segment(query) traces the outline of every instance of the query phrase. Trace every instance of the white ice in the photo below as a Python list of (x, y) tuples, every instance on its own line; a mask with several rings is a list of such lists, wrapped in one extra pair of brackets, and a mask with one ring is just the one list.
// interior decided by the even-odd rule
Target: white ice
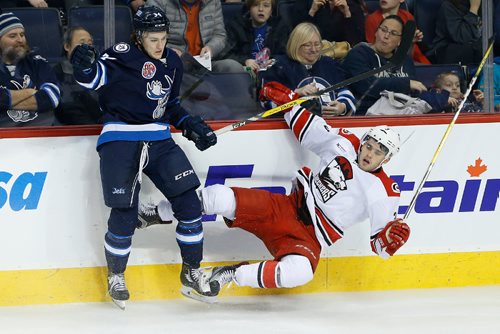
[(10, 307), (0, 307), (0, 334), (55, 334), (64, 333), (72, 334), (83, 333), (87, 334), (198, 333), (217, 334), (305, 333), (318, 334), (322, 333), (363, 334), (385, 333), (428, 334), (436, 333), (445, 334), (471, 333), (476, 334), (500, 334), (500, 286), (482, 287), (362, 292), (344, 292), (298, 295), (235, 297), (220, 297), (218, 304), (210, 305), (187, 299), (180, 299), (161, 301), (129, 301), (124, 312), (111, 303), (97, 303)]

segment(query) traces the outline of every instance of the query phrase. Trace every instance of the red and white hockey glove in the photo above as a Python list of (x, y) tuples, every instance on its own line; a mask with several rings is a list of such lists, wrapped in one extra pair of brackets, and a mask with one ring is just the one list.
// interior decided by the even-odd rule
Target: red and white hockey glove
[[(260, 92), (259, 99), (261, 101), (271, 101), (277, 105), (281, 105), (297, 99), (301, 96), (287, 87), (280, 83), (275, 81), (272, 81), (265, 84), (262, 88)], [(283, 111), (284, 113), (288, 112), (291, 108)]]
[(401, 219), (399, 218), (395, 220), (390, 222), (385, 226), (383, 230), (379, 232), (377, 236), (371, 241), (372, 250), (376, 253), (383, 258), (387, 258), (391, 256), (401, 247), (405, 244), (408, 239), (410, 235), (410, 227)]

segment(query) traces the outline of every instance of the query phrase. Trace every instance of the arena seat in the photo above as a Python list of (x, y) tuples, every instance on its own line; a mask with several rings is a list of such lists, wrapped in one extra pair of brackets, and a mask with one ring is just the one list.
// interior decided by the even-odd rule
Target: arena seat
[[(68, 12), (68, 23), (69, 27), (81, 26), (88, 30), (93, 37), (95, 46), (100, 52), (105, 49), (104, 40), (104, 6), (82, 6), (80, 7), (71, 7)], [(126, 6), (115, 6), (115, 43), (122, 42), (129, 42), (131, 34), (133, 30), (132, 19), (132, 14), (130, 8)]]
[(4, 8), (2, 12), (12, 12), (20, 19), (24, 26), (28, 44), (31, 48), (49, 61), (57, 61), (63, 58), (63, 46), (62, 27), (59, 10), (55, 8), (46, 8), (25, 7), (21, 8)]
[(225, 2), (221, 4), (222, 6), (222, 11), (223, 15), (224, 23), (227, 26), (230, 21), (234, 18), (243, 14), (243, 9), (245, 6), (244, 2)]
[(276, 12), (278, 17), (291, 27), (295, 27), (294, 21), (294, 17), (293, 12), (294, 8), (295, 0), (279, 0), (277, 6)]

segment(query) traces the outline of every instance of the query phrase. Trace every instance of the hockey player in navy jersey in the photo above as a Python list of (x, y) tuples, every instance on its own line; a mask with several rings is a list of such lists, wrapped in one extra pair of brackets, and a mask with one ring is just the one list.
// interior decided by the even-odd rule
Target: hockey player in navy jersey
[[(200, 190), (205, 214), (221, 214), (230, 228), (238, 227), (252, 233), (262, 240), (274, 259), (251, 264), (246, 263), (212, 268), (209, 280), (213, 296), (217, 295), (224, 285), (233, 282), (240, 286), (248, 286), (256, 288), (290, 288), (305, 284), (312, 279), (320, 258), (321, 251), (341, 239), (346, 229), (365, 220), (370, 220), (371, 249), (382, 258), (389, 258), (408, 240), (410, 233), (408, 225), (401, 219), (396, 218), (400, 194), (397, 183), (388, 177), (382, 168), (399, 150), (399, 135), (386, 125), (372, 128), (360, 139), (346, 129), (330, 127), (322, 118), (312, 113), (302, 106), (296, 106), (285, 114), (285, 119), (299, 143), (319, 156), (321, 160), (317, 174), (305, 166), (297, 172), (293, 190), (290, 195), (274, 194), (264, 190), (213, 185)], [(271, 82), (262, 87), (261, 96), (279, 105), (298, 98), (298, 94), (276, 82)], [(163, 200), (156, 209), (161, 220), (173, 219), (169, 203)]]
[(216, 136), (212, 130), (201, 118), (190, 116), (186, 110), (180, 106), (179, 91), (183, 74), (183, 66), (178, 55), (166, 46), (168, 35), (169, 22), (163, 10), (153, 6), (140, 8), (134, 16), (134, 34), (132, 43), (119, 43), (108, 49), (99, 58), (93, 46), (83, 45), (76, 47), (71, 56), (75, 79), (83, 86), (97, 91), (103, 115), (104, 126), (97, 142), (97, 148), (100, 158), (100, 170), (105, 203), (111, 210), (104, 245), (108, 269), (108, 288), (110, 296), (117, 305), (123, 308), (130, 295), (125, 283), (124, 274), (131, 249), (132, 238), (137, 224), (138, 200), (143, 171), (170, 201), (177, 221), (176, 236), (183, 262), (181, 274), (182, 293), (191, 298), (202, 299), (210, 287), (201, 285), (199, 265), (202, 259), (203, 243), (203, 230), (201, 220), (201, 205), (195, 190), (201, 184), (184, 152), (171, 138), (170, 125), (182, 130), (182, 134), (194, 143), (198, 149), (205, 150), (216, 144)]

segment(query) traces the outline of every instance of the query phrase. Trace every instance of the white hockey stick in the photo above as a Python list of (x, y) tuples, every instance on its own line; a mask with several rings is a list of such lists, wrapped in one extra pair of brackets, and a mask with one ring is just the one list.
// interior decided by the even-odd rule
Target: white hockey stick
[(313, 94), (291, 101), (287, 103), (258, 114), (248, 119), (236, 122), (220, 129), (216, 130), (215, 133), (217, 136), (238, 128), (250, 123), (277, 113), (306, 101), (308, 99), (317, 97), (335, 90), (339, 88), (347, 86), (351, 84), (368, 78), (383, 71), (389, 70), (396, 67), (400, 67), (404, 61), (412, 44), (416, 26), (414, 21), (407, 21), (403, 30), (401, 43), (391, 59), (387, 63), (382, 66), (360, 74), (333, 85), (328, 87)]
[(425, 174), (424, 175), (411, 201), (405, 214), (403, 219), (407, 219), (415, 206), (416, 200), (422, 189), (425, 182), (429, 176), (432, 169), (454, 125), (468, 97), (471, 92), (474, 85), (478, 77), (481, 72), (484, 65), (489, 55), (493, 48), (494, 38), (491, 38), (487, 49), (480, 64), (471, 80), (462, 100), (451, 122), (448, 126), (437, 148)]

